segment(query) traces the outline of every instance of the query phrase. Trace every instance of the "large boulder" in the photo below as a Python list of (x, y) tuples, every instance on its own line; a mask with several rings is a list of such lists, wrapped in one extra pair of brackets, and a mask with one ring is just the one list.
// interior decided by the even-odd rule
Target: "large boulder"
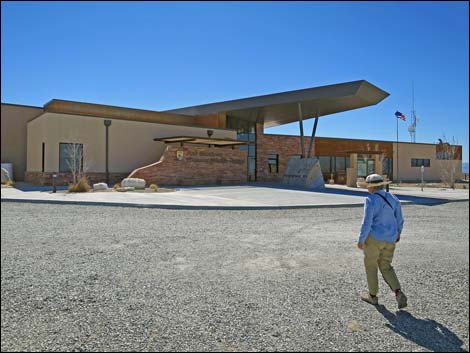
[(318, 158), (301, 158), (298, 156), (293, 156), (288, 163), (286, 171), (283, 177), (282, 183), (289, 185), (300, 187), (310, 190), (323, 189), (325, 186), (320, 164)]
[(144, 179), (136, 178), (126, 178), (122, 180), (121, 185), (123, 187), (133, 187), (136, 189), (145, 189), (145, 183), (146, 183)]
[(95, 191), (106, 190), (108, 189), (108, 185), (105, 183), (97, 183), (93, 184), (93, 190)]
[(1, 169), (1, 183), (3, 184), (7, 183), (10, 179), (9, 173), (6, 169), (2, 168)]

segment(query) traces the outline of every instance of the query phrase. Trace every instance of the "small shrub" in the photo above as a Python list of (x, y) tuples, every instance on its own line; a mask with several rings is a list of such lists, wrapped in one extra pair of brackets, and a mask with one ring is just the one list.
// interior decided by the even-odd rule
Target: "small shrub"
[(151, 189), (156, 192), (158, 191), (158, 186), (156, 184), (152, 184), (148, 187)]
[(114, 183), (113, 189), (115, 189), (116, 191), (116, 189), (121, 187), (121, 184), (120, 183), (116, 183), (115, 185)]
[(89, 192), (91, 188), (86, 178), (84, 177), (83, 177), (75, 184), (70, 185), (68, 189), (69, 192)]
[(6, 181), (5, 185), (8, 186), (13, 186), (14, 184), (14, 182), (10, 179)]

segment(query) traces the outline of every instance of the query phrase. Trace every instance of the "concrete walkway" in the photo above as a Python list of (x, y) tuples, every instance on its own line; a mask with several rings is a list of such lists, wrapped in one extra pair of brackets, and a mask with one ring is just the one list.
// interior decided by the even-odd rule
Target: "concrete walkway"
[[(133, 207), (145, 207), (187, 209), (252, 209), (342, 207), (362, 207), (368, 190), (354, 188), (338, 185), (327, 185), (324, 190), (308, 191), (278, 184), (260, 183), (253, 183), (245, 185), (224, 186), (175, 187), (176, 191), (172, 192), (153, 193), (135, 192), (106, 192), (68, 193), (61, 189), (56, 193), (51, 193), (51, 187), (35, 187), (1, 188), (1, 202), (7, 202), (62, 203), (88, 205), (99, 205)], [(460, 190), (429, 188), (422, 190), (418, 187), (393, 187), (389, 190), (400, 198), (403, 204), (425, 204), (429, 205), (455, 201), (469, 201), (469, 190)]]

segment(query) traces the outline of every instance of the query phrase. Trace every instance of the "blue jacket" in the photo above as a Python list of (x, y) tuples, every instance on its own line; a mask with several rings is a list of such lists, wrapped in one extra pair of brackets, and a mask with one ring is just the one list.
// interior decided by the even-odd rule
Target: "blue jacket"
[[(366, 198), (364, 206), (364, 215), (359, 236), (359, 243), (364, 243), (369, 235), (373, 236), (376, 240), (388, 242), (396, 242), (398, 235), (402, 232), (404, 221), (400, 202), (395, 195), (388, 193), (383, 190), (378, 190)], [(389, 206), (380, 196), (376, 195), (378, 193), (386, 198), (392, 207)]]

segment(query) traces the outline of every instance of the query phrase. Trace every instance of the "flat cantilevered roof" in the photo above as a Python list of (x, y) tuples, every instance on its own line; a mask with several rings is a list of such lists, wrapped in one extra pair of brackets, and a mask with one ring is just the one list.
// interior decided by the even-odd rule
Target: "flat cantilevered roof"
[(166, 143), (184, 143), (199, 144), (221, 146), (230, 146), (250, 144), (248, 141), (235, 140), (226, 138), (225, 139), (215, 138), (197, 137), (191, 136), (169, 136), (171, 137), (154, 138), (154, 141), (158, 141)]
[(278, 93), (234, 100), (176, 109), (165, 111), (169, 113), (182, 114), (192, 116), (203, 115), (215, 113), (225, 113), (229, 116), (251, 121), (263, 122), (265, 127), (270, 127), (294, 122), (299, 120), (298, 103), (301, 103), (303, 119), (313, 118), (318, 113), (318, 117), (374, 105), (386, 98), (390, 94), (364, 80), (350, 82)]

